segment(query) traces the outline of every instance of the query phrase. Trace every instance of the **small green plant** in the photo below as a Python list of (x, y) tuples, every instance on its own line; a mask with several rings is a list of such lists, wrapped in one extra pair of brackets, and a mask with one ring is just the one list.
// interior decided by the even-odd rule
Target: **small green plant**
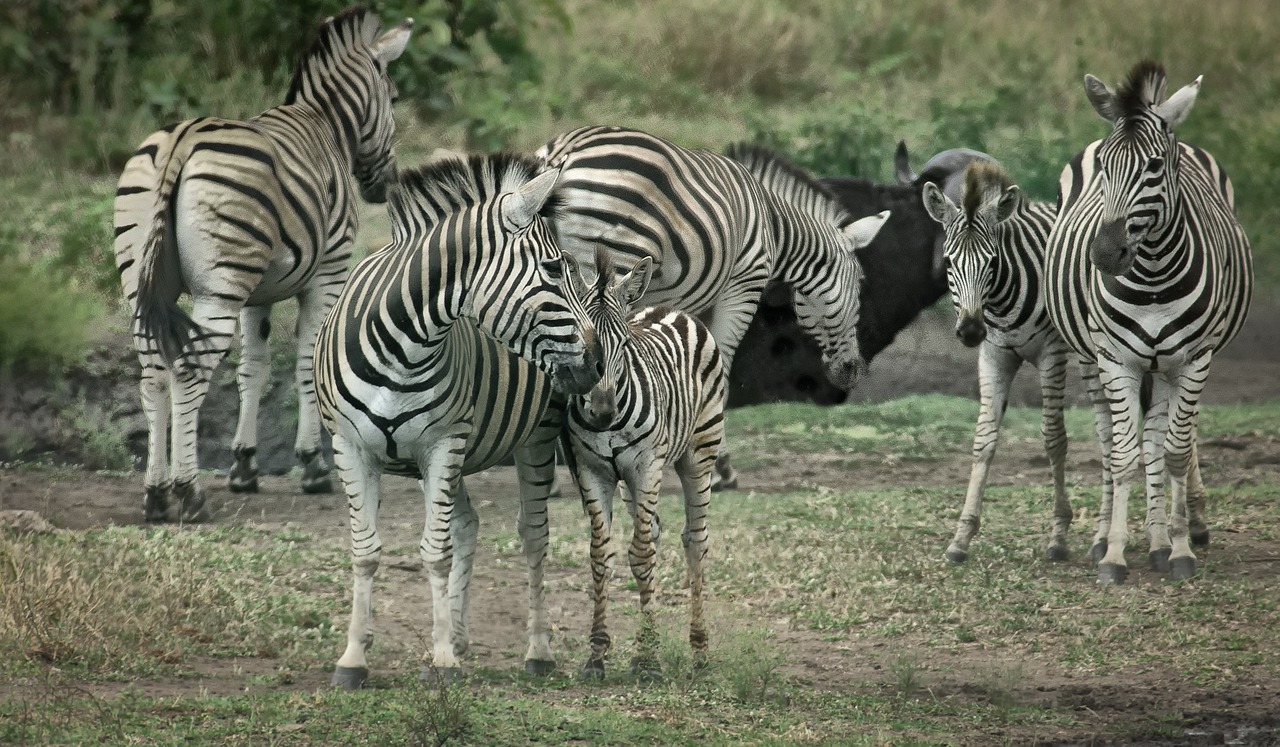
[(920, 662), (919, 656), (915, 652), (903, 650), (896, 655), (890, 663), (890, 671), (896, 680), (895, 684), (899, 692), (908, 697), (914, 696), (922, 685)]
[(993, 706), (1004, 711), (1010, 710), (1016, 705), (1015, 690), (1025, 681), (1027, 676), (1024, 664), (1020, 661), (1015, 661), (1008, 663), (994, 665), (979, 677), (978, 683), (986, 692)]
[(448, 683), (442, 678), (433, 681), (416, 681), (405, 689), (404, 696), (395, 706), (402, 719), (412, 744), (422, 747), (443, 747), (450, 744), (465, 744), (467, 734), (471, 728), (476, 697), (472, 691), (472, 683), (465, 681)]
[(788, 685), (781, 669), (786, 657), (776, 646), (771, 632), (763, 629), (730, 632), (724, 635), (724, 641), (712, 654), (717, 677), (723, 681), (732, 697), (741, 703), (762, 705), (786, 699)]

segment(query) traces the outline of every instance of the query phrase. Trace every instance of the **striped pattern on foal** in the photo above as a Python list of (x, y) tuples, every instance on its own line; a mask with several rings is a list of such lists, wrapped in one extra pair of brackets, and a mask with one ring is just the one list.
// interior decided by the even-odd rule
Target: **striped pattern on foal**
[(967, 559), (970, 542), (980, 528), (983, 496), (1014, 377), (1024, 362), (1036, 367), (1040, 379), (1042, 402), (1042, 434), (1054, 484), (1053, 523), (1045, 555), (1054, 561), (1068, 558), (1067, 536), (1073, 515), (1064, 480), (1067, 438), (1063, 417), (1063, 405), (1068, 349), (1049, 319), (1041, 293), (1045, 245), (1057, 211), (1055, 205), (1027, 200), (998, 164), (977, 161), (966, 168), (959, 196), (959, 207), (933, 183), (925, 184), (922, 195), (926, 209), (944, 228), (943, 253), (948, 287), (957, 315), (956, 334), (967, 347), (979, 346), (978, 364), (980, 407), (973, 443), (973, 464), (965, 500), (954, 538), (944, 554), (949, 561), (960, 564)]
[(712, 473), (724, 434), (723, 412), (727, 375), (719, 349), (707, 328), (691, 316), (667, 307), (649, 307), (627, 312), (644, 295), (653, 262), (645, 256), (628, 272), (617, 276), (603, 248), (596, 255), (597, 279), (585, 298), (587, 313), (601, 340), (606, 364), (603, 378), (588, 395), (569, 398), (567, 436), (569, 462), (579, 484), (592, 531), (591, 554), (594, 602), (590, 655), (583, 674), (603, 677), (605, 656), (611, 644), (606, 621), (608, 584), (613, 554), (609, 548), (613, 497), (621, 481), (634, 526), (628, 557), (639, 591), (642, 618), (634, 667), (644, 674), (656, 670), (656, 633), (652, 603), (657, 535), (656, 506), (664, 469), (673, 466), (683, 486), (686, 521), (682, 536), (691, 590), (690, 643), (696, 656), (704, 657), (709, 643), (702, 613), (703, 561), (707, 552), (707, 517)]
[[(1210, 153), (1178, 140), (1173, 129), (1187, 117), (1199, 91), (1200, 78), (1164, 99), (1166, 75), (1162, 65), (1148, 60), (1136, 65), (1117, 92), (1090, 75), (1085, 78), (1086, 93), (1095, 110), (1113, 126), (1110, 135), (1085, 147), (1065, 168), (1060, 179), (1060, 217), (1049, 239), (1045, 297), (1052, 320), (1073, 350), (1096, 363), (1109, 404), (1110, 424), (1101, 438), (1110, 454), (1115, 499), (1100, 512), (1095, 548), (1101, 583), (1124, 582), (1128, 499), (1144, 459), (1146, 463), (1150, 557), (1157, 570), (1172, 569), (1175, 578), (1194, 576), (1196, 559), (1188, 541), (1208, 542), (1195, 440), (1198, 405), (1213, 357), (1243, 326), (1252, 291), (1252, 259), (1248, 241), (1236, 217), (1231, 182)], [(1169, 514), (1165, 514), (1164, 493), (1166, 471), (1171, 484)], [(1144, 389), (1150, 389), (1150, 404), (1144, 409)]]
[(347, 647), (333, 675), (336, 684), (357, 687), (367, 674), (366, 651), (372, 640), (372, 579), (380, 561), (381, 542), (377, 520), (381, 473), (419, 477), (428, 515), (419, 547), (431, 582), (433, 612), (433, 667), (455, 675), (467, 646), (467, 597), (476, 542), (477, 517), (461, 478), (515, 455), (522, 502), (518, 525), (529, 567), (529, 645), (525, 667), (541, 673), (554, 665), (542, 577), (548, 535), (545, 502), (553, 481), (555, 447), (563, 410), (550, 407), (555, 385), (569, 392), (587, 392), (600, 377), (599, 343), (572, 286), (572, 261), (560, 252), (544, 213), (557, 174), (532, 177), (540, 165), (527, 157), (500, 155), (443, 160), (402, 175), (389, 200), (394, 242), (360, 262), (319, 332), (316, 348), (316, 374), (321, 416), (333, 435), (336, 465), (349, 500), (355, 591)]
[[(243, 346), (239, 367), (240, 417), (232, 447), (237, 461), (229, 479), (232, 490), (256, 491), (257, 406), (270, 374), (269, 320), (272, 304), (294, 296), (299, 300), (296, 378), (299, 395), (299, 421), (295, 449), (304, 466), (303, 489), (308, 492), (329, 491), (328, 467), (320, 456), (320, 435), (312, 376), (312, 352), (316, 330), (345, 281), (358, 222), (356, 191), (371, 202), (384, 201), (385, 182), (394, 176), (394, 88), (385, 70), (409, 42), (411, 19), (383, 33), (377, 16), (355, 6), (324, 22), (298, 64), (285, 103), (244, 122), (205, 116), (170, 126), (150, 135), (129, 160), (119, 180), (115, 204), (115, 255), (125, 297), (132, 306), (134, 342), (142, 365), (141, 394), (150, 433), (146, 477), (145, 518), (165, 520), (170, 489), (181, 498), (181, 517), (190, 520), (208, 518), (196, 481), (198, 413), (215, 370), (231, 346), (238, 318)], [(194, 310), (190, 316), (175, 303), (183, 291), (191, 296)]]

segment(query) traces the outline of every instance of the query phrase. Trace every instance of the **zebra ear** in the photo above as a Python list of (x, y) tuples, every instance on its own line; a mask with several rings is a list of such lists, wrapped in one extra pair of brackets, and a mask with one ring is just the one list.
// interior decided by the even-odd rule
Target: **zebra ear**
[(1183, 122), (1194, 104), (1197, 97), (1203, 76), (1201, 74), (1192, 83), (1185, 86), (1180, 89), (1164, 102), (1154, 107), (1155, 112), (1172, 128)]
[(1083, 77), (1086, 96), (1098, 114), (1108, 121), (1114, 123), (1119, 116), (1119, 112), (1116, 106), (1114, 93), (1099, 79), (1089, 73)]
[(652, 257), (646, 256), (639, 259), (629, 272), (618, 277), (614, 287), (623, 291), (622, 300), (629, 309), (642, 297), (650, 282), (653, 265)]
[(1012, 215), (1020, 200), (1020, 189), (1015, 185), (1011, 185), (999, 196), (996, 206), (996, 221), (1001, 222), (1008, 219)]
[(559, 169), (545, 171), (517, 188), (503, 204), (502, 213), (506, 225), (517, 230), (530, 225), (551, 194), (559, 178)]
[(855, 251), (869, 245), (874, 239), (891, 214), (888, 209), (875, 215), (865, 217), (851, 223), (843, 228), (844, 234), (853, 241)]
[(894, 164), (895, 166), (895, 177), (900, 185), (907, 186), (913, 184), (918, 175), (911, 169), (907, 147), (904, 141), (899, 141), (895, 154)]
[(406, 47), (410, 37), (414, 23), (413, 19), (408, 18), (385, 33), (374, 42), (371, 49), (375, 57), (385, 65), (401, 56)]
[(956, 218), (958, 214), (958, 208), (942, 191), (934, 182), (927, 182), (923, 185), (922, 194), (922, 202), (927, 213), (937, 222), (945, 227), (950, 225)]

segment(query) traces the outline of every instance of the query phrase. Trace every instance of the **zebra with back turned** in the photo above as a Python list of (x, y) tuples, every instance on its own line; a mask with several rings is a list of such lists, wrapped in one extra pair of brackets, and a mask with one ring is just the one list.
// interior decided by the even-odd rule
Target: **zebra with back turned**
[[(409, 18), (383, 34), (378, 16), (357, 5), (325, 21), (299, 61), (284, 104), (243, 122), (204, 116), (168, 127), (150, 135), (127, 163), (118, 183), (115, 205), (115, 255), (125, 297), (132, 304), (134, 342), (142, 365), (141, 396), (150, 431), (144, 516), (149, 522), (167, 519), (170, 491), (180, 499), (180, 518), (204, 521), (209, 515), (198, 485), (196, 447), (199, 411), (216, 368), (229, 349), (239, 316), (243, 348), (238, 370), (240, 415), (233, 446), (235, 465), (228, 480), (232, 491), (256, 491), (257, 408), (270, 372), (269, 320), (272, 303), (298, 297), (296, 382), (300, 393), (296, 452), (304, 467), (302, 487), (305, 492), (329, 492), (329, 469), (322, 459), (312, 371), (312, 352), (316, 331), (346, 278), (357, 226), (356, 184), (366, 201), (383, 202), (387, 180), (394, 177), (394, 90), (386, 67), (404, 51), (413, 25)], [(190, 317), (175, 302), (183, 291), (193, 298)]]
[(602, 376), (601, 347), (573, 286), (573, 259), (560, 251), (544, 214), (557, 174), (534, 176), (540, 164), (520, 156), (498, 155), (443, 160), (402, 174), (389, 199), (393, 243), (361, 261), (322, 325), (316, 341), (316, 381), (321, 417), (333, 436), (335, 464), (348, 496), (354, 579), (353, 609), (346, 649), (334, 670), (334, 684), (358, 688), (368, 675), (366, 652), (372, 642), (372, 581), (382, 553), (377, 521), (381, 473), (418, 477), (427, 509), (420, 549), (432, 590), (434, 675), (450, 681), (459, 673), (458, 657), (467, 651), (467, 597), (479, 523), (461, 478), (514, 454), (520, 486), (519, 530), (529, 569), (528, 672), (543, 673), (554, 667), (542, 576), (548, 536), (546, 501), (553, 477), (562, 410), (551, 406), (553, 385), (569, 393), (588, 392)]
[(653, 608), (657, 500), (665, 468), (673, 467), (680, 479), (684, 496), (686, 521), (682, 536), (691, 592), (689, 641), (696, 657), (705, 658), (709, 642), (702, 613), (703, 563), (707, 550), (707, 518), (712, 474), (724, 434), (723, 412), (727, 377), (718, 346), (705, 326), (688, 314), (664, 306), (629, 310), (646, 292), (653, 261), (644, 256), (629, 271), (615, 276), (613, 261), (599, 248), (594, 262), (597, 276), (583, 303), (600, 338), (605, 358), (605, 375), (589, 394), (568, 399), (565, 454), (582, 492), (592, 534), (591, 555), (594, 600), (590, 655), (583, 676), (604, 677), (604, 659), (611, 644), (606, 622), (608, 582), (613, 553), (609, 550), (614, 495), (621, 481), (634, 526), (628, 561), (638, 586), (642, 616), (633, 668), (647, 677), (657, 672), (656, 633)]
[(1012, 380), (1023, 363), (1035, 365), (1040, 379), (1042, 402), (1042, 434), (1054, 484), (1054, 520), (1045, 554), (1051, 561), (1068, 559), (1067, 537), (1073, 513), (1065, 487), (1066, 433), (1062, 411), (1069, 349), (1049, 320), (1042, 294), (1044, 248), (1056, 214), (1055, 205), (1027, 200), (1000, 165), (979, 161), (967, 166), (959, 192), (960, 206), (932, 182), (922, 188), (925, 209), (944, 229), (944, 264), (948, 286), (957, 315), (956, 336), (968, 347), (980, 346), (978, 362), (980, 409), (974, 437), (972, 470), (956, 533), (944, 555), (951, 563), (965, 562), (971, 540), (980, 528), (983, 496), (991, 462), (995, 455)]
[[(1100, 584), (1125, 581), (1128, 499), (1145, 458), (1146, 462), (1150, 556), (1157, 570), (1171, 569), (1175, 580), (1194, 576), (1196, 561), (1190, 542), (1208, 543), (1203, 491), (1196, 449), (1196, 425), (1199, 402), (1214, 354), (1233, 339), (1243, 325), (1252, 292), (1252, 259), (1248, 241), (1236, 217), (1231, 182), (1209, 153), (1177, 139), (1173, 130), (1188, 116), (1199, 90), (1200, 77), (1165, 100), (1166, 73), (1161, 64), (1145, 59), (1132, 69), (1124, 85), (1114, 92), (1092, 75), (1085, 75), (1085, 92), (1094, 109), (1114, 126), (1110, 135), (1085, 147), (1064, 169), (1060, 178), (1059, 217), (1050, 235), (1046, 263), (1046, 302), (1052, 319), (1068, 344), (1082, 356), (1096, 361), (1110, 406), (1110, 425), (1102, 443), (1110, 452), (1115, 498), (1100, 511), (1094, 550)], [(1166, 470), (1171, 484), (1169, 513), (1166, 517), (1163, 496)]]
[[(727, 371), (770, 278), (790, 283), (795, 290), (797, 316), (804, 330), (818, 341), (829, 378), (841, 387), (850, 388), (865, 367), (856, 339), (861, 273), (855, 250), (869, 243), (884, 221), (884, 215), (855, 220), (827, 190), (805, 172), (764, 151), (740, 146), (727, 156), (681, 147), (642, 132), (615, 127), (583, 127), (555, 138), (537, 153), (548, 168), (562, 171), (557, 195), (561, 202), (553, 221), (563, 249), (585, 261), (602, 245), (616, 262), (625, 267), (648, 255), (655, 264), (643, 305), (669, 305), (702, 317), (719, 345)], [(732, 487), (736, 481), (726, 459), (719, 466), (722, 487)], [(769, 164), (770, 183), (763, 183), (746, 163)]]

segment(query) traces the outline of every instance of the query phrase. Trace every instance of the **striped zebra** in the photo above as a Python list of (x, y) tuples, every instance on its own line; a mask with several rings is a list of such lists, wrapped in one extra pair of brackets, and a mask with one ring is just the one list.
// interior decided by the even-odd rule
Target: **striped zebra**
[(419, 548), (430, 579), (433, 609), (432, 675), (451, 681), (459, 673), (459, 657), (467, 651), (467, 598), (479, 523), (462, 479), (514, 454), (520, 485), (519, 530), (529, 566), (529, 644), (525, 669), (538, 674), (554, 668), (542, 575), (548, 537), (545, 501), (552, 482), (563, 408), (551, 408), (553, 385), (573, 394), (591, 390), (603, 371), (599, 341), (572, 286), (575, 261), (560, 251), (544, 214), (558, 175), (554, 171), (534, 177), (540, 164), (527, 157), (500, 154), (439, 161), (402, 174), (388, 198), (393, 242), (360, 262), (319, 331), (315, 354), (320, 416), (333, 436), (335, 464), (348, 497), (354, 578), (353, 609), (346, 648), (335, 669), (333, 683), (349, 688), (359, 687), (368, 675), (366, 652), (372, 642), (372, 583), (382, 552), (377, 520), (381, 473), (417, 477), (423, 490), (427, 516)]
[[(819, 343), (828, 377), (836, 385), (849, 389), (866, 366), (856, 338), (862, 272), (854, 251), (872, 241), (887, 214), (855, 220), (820, 182), (775, 154), (749, 146), (733, 146), (726, 156), (684, 148), (642, 132), (615, 127), (583, 127), (555, 138), (537, 153), (549, 169), (561, 170), (555, 226), (560, 245), (586, 263), (600, 245), (623, 267), (649, 256), (655, 265), (642, 303), (646, 305), (668, 305), (702, 317), (720, 348), (726, 370), (731, 368), (736, 349), (756, 311), (764, 287), (771, 278), (792, 284), (800, 326)], [(719, 466), (720, 487), (733, 487), (736, 481), (725, 454)]]
[(718, 347), (707, 328), (690, 315), (664, 306), (627, 311), (644, 295), (651, 276), (652, 259), (643, 256), (629, 271), (615, 276), (613, 263), (603, 249), (597, 249), (595, 264), (597, 278), (584, 300), (588, 316), (600, 337), (606, 364), (603, 378), (589, 394), (569, 399), (565, 453), (580, 487), (591, 528), (591, 560), (594, 601), (590, 656), (582, 674), (603, 679), (605, 657), (611, 644), (606, 621), (608, 584), (613, 553), (609, 550), (614, 492), (622, 482), (634, 527), (628, 560), (638, 587), (642, 617), (632, 669), (648, 677), (657, 675), (656, 630), (652, 602), (657, 536), (657, 501), (664, 469), (674, 467), (684, 492), (686, 522), (682, 535), (691, 593), (690, 643), (696, 657), (705, 658), (709, 640), (702, 613), (703, 562), (708, 548), (707, 512), (713, 469), (724, 435), (723, 413), (727, 376)]
[[(233, 491), (257, 491), (257, 421), (259, 402), (270, 373), (269, 331), (271, 305), (292, 296), (298, 299), (296, 383), (300, 394), (296, 452), (303, 465), (302, 490), (309, 493), (330, 491), (329, 469), (321, 456), (311, 357), (316, 331), (346, 278), (358, 221), (355, 191), (372, 203), (385, 201), (385, 184), (395, 174), (393, 105), (397, 94), (385, 70), (406, 48), (413, 23), (409, 18), (383, 34), (380, 19), (364, 8), (354, 6), (323, 22), (297, 66), (284, 104), (245, 121), (204, 117), (169, 126), (149, 136), (127, 163), (118, 183), (115, 205), (115, 256), (125, 296), (132, 306), (134, 342), (141, 362), (141, 401), (150, 428), (143, 514), (148, 522), (167, 520), (170, 493), (180, 498), (180, 519), (196, 522), (210, 518), (197, 479), (197, 417), (214, 372), (231, 345), (239, 317), (243, 348), (238, 370), (240, 417), (233, 444), (235, 463), (228, 482)], [(193, 312), (189, 315), (175, 303), (183, 291), (192, 296)]]
[[(1174, 580), (1194, 576), (1197, 562), (1190, 545), (1209, 542), (1195, 437), (1198, 406), (1214, 353), (1233, 339), (1243, 325), (1252, 292), (1252, 260), (1248, 241), (1235, 216), (1232, 183), (1209, 153), (1177, 139), (1173, 130), (1188, 116), (1199, 90), (1200, 77), (1165, 100), (1166, 73), (1160, 64), (1146, 59), (1135, 66), (1118, 92), (1086, 74), (1085, 93), (1097, 112), (1114, 125), (1110, 135), (1085, 147), (1065, 168), (1060, 179), (1060, 212), (1047, 247), (1046, 300), (1052, 320), (1073, 350), (1096, 363), (1110, 406), (1110, 425), (1102, 443), (1110, 453), (1115, 498), (1101, 509), (1094, 549), (1100, 584), (1124, 582), (1128, 500), (1144, 459), (1146, 463), (1150, 557), (1156, 570), (1171, 569)], [(1164, 493), (1166, 471), (1171, 483), (1169, 515), (1165, 514)]]
[(1056, 214), (1055, 205), (1027, 200), (999, 164), (977, 160), (967, 167), (959, 192), (959, 207), (933, 182), (923, 185), (924, 208), (944, 229), (944, 263), (949, 291), (957, 314), (956, 335), (966, 347), (980, 346), (978, 361), (980, 408), (973, 444), (973, 464), (965, 500), (954, 537), (944, 556), (952, 563), (965, 563), (971, 540), (980, 528), (983, 497), (991, 462), (995, 455), (1012, 380), (1024, 362), (1037, 367), (1042, 395), (1042, 434), (1054, 484), (1053, 524), (1045, 554), (1048, 559), (1059, 561), (1068, 559), (1068, 531), (1074, 514), (1065, 488), (1066, 431), (1062, 412), (1069, 349), (1050, 321), (1041, 292), (1045, 245)]

